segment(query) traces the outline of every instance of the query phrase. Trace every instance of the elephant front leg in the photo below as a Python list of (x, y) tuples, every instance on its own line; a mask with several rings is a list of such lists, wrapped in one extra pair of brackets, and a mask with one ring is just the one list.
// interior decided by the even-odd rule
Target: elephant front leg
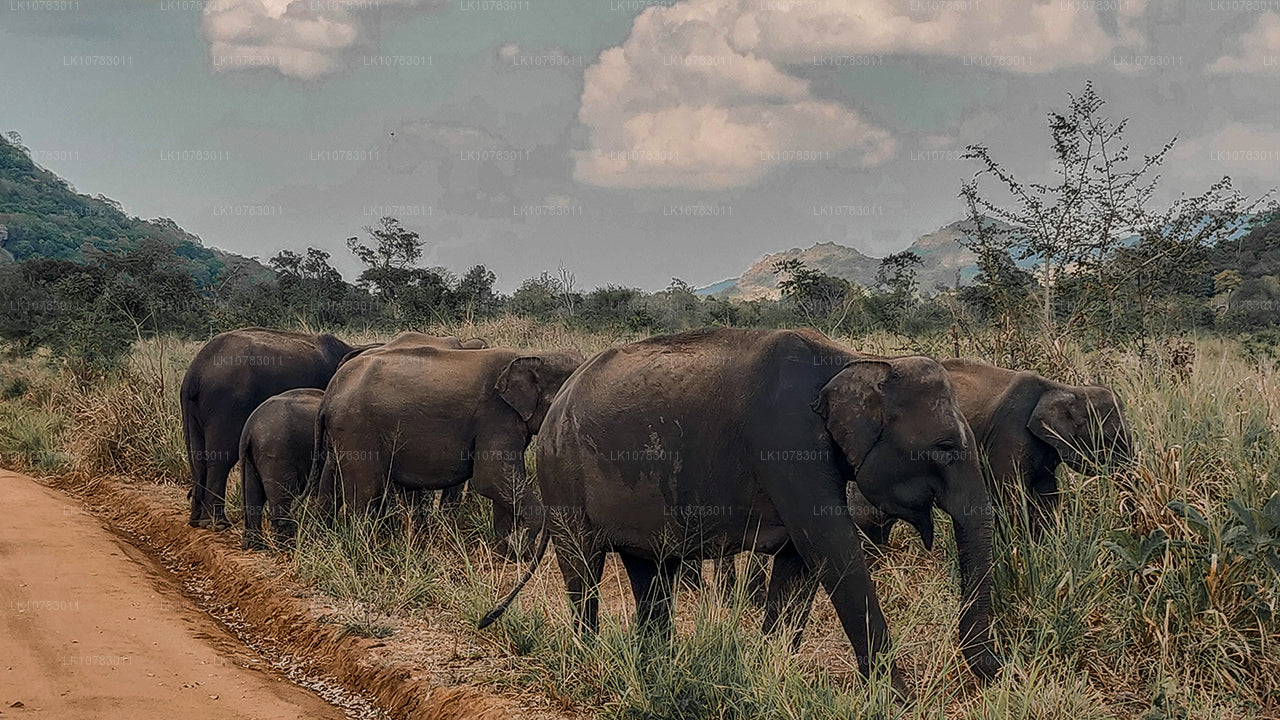
[(1046, 478), (1038, 478), (1029, 484), (1027, 495), (1027, 517), (1029, 534), (1033, 541), (1038, 541), (1042, 538), (1044, 533), (1053, 522), (1056, 511), (1060, 503), (1061, 497), (1055, 476), (1051, 474)]
[[(833, 468), (794, 468), (763, 479), (777, 511), (788, 531), (793, 548), (807, 570), (816, 574), (828, 594), (855, 653), (859, 668), (864, 676), (871, 677), (877, 667), (887, 667), (892, 687), (905, 698), (909, 691), (892, 657), (890, 636), (861, 547), (861, 539), (848, 513), (844, 482)], [(795, 559), (780, 553), (775, 559), (774, 575), (778, 600), (797, 592), (784, 593)]]
[(532, 492), (525, 465), (523, 444), (499, 441), (489, 444), (477, 445), (476, 455), (469, 487), (478, 494), (492, 500), (492, 528), (495, 539), (494, 551), (509, 559), (516, 560), (529, 550), (521, 540), (517, 520), (522, 514), (527, 498)]

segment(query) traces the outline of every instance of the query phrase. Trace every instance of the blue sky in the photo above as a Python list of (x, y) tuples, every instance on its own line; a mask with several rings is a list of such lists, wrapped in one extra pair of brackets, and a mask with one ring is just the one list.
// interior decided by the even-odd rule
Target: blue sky
[(1273, 187), (1280, 154), (1280, 1), (1064, 0), (1010, 4), (963, 0), (687, 0), (676, 2), (501, 0), (236, 0), (136, 2), (0, 0), (0, 130), (18, 130), (39, 161), (87, 193), (111, 196), (136, 215), (171, 217), (209, 244), (266, 259), (282, 248), (323, 247), (349, 276), (356, 267), (343, 242), (381, 214), (395, 214), (430, 241), (428, 261), (460, 272), (476, 262), (490, 266), (506, 291), (541, 271), (567, 267), (584, 287), (613, 283), (655, 289), (676, 277), (701, 286), (736, 274), (765, 252), (831, 240), (882, 256), (961, 216), (958, 185), (976, 169), (958, 157), (967, 143), (985, 143), (1028, 177), (1047, 170), (1045, 115), (1092, 79), (1114, 115), (1132, 117), (1131, 141), (1138, 152), (1180, 137), (1165, 172), (1167, 192), (1197, 192), (1225, 173), (1253, 194)]

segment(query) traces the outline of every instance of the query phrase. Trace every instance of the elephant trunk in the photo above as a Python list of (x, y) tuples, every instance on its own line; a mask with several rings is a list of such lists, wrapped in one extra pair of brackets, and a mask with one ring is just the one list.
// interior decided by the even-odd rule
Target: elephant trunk
[(959, 626), (961, 648), (970, 668), (985, 681), (999, 673), (1003, 663), (995, 653), (991, 629), (992, 506), (983, 478), (975, 462), (973, 467), (960, 472), (939, 500), (939, 506), (952, 518), (958, 551), (963, 600)]

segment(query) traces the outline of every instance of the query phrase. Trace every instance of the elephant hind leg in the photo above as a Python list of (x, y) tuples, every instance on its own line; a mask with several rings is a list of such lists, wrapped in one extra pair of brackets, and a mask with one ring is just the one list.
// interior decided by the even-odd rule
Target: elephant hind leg
[(817, 584), (813, 575), (793, 545), (788, 544), (774, 556), (772, 573), (767, 589), (763, 631), (769, 635), (783, 628), (790, 628), (793, 632), (791, 643), (793, 651), (799, 650), (804, 630), (816, 594)]
[(189, 526), (194, 527), (200, 527), (204, 518), (205, 487), (207, 482), (208, 468), (205, 451), (205, 442), (203, 432), (200, 428), (191, 426), (195, 421), (189, 419), (186, 431), (188, 459), (192, 477), (192, 484), (190, 494), (191, 505), (189, 519)]
[(737, 584), (737, 574), (734, 555), (727, 555), (714, 560), (714, 576), (720, 601), (727, 605), (732, 603), (735, 589)]
[(319, 475), (316, 484), (314, 502), (316, 510), (322, 518), (331, 518), (336, 511), (339, 498), (337, 487), (337, 472), (336, 461), (331, 452), (326, 451), (324, 458), (319, 461), (321, 463)]
[(353, 438), (354, 442), (342, 443), (347, 447), (341, 448), (335, 443), (337, 484), (341, 487), (342, 501), (348, 512), (355, 514), (367, 514), (380, 513), (388, 490), (394, 482), (392, 463), (386, 458), (375, 438)]
[(746, 585), (748, 596), (752, 603), (762, 608), (767, 600), (767, 590), (769, 575), (768, 558), (766, 554), (757, 552), (749, 552), (746, 557)]
[(684, 562), (680, 557), (658, 561), (650, 560), (624, 552), (619, 553), (627, 572), (636, 606), (636, 622), (641, 631), (665, 635), (671, 629), (673, 582)]
[[(267, 497), (261, 475), (252, 454), (251, 446), (247, 444), (243, 447), (242, 482), (242, 505), (244, 520), (242, 543), (244, 549), (260, 550), (265, 549), (262, 524)], [(275, 503), (272, 503), (272, 511), (275, 512)]]
[(578, 632), (594, 634), (598, 631), (599, 597), (599, 586), (601, 581), (606, 554), (604, 550), (573, 543), (563, 544), (557, 543), (556, 555), (574, 614)]
[(295, 497), (294, 493), (289, 492), (283, 488), (277, 488), (275, 492), (269, 492), (270, 522), (277, 549), (284, 550), (291, 548), (296, 531), (296, 524), (292, 515), (292, 507)]
[[(225, 506), (229, 473), (239, 460), (240, 428), (215, 428), (205, 434), (205, 446), (202, 453), (205, 465), (203, 495), (199, 504), (199, 516), (197, 524), (202, 525), (208, 520), (214, 529), (221, 530), (230, 527), (230, 523), (225, 514)], [(193, 508), (193, 517), (197, 514)]]

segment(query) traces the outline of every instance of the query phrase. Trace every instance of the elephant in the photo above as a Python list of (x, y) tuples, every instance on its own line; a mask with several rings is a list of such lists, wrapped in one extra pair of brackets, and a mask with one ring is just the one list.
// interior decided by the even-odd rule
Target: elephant
[[(183, 428), (192, 478), (190, 525), (224, 529), (230, 526), (225, 514), (226, 477), (239, 458), (239, 443), (246, 419), (258, 405), (274, 395), (297, 387), (324, 389), (341, 363), (379, 344), (352, 346), (329, 334), (313, 334), (256, 327), (249, 327), (218, 334), (199, 350), (185, 374), (180, 391)], [(438, 338), (441, 343), (463, 345), (459, 338)]]
[(669, 630), (673, 578), (686, 558), (719, 557), (751, 549), (773, 555), (773, 572), (765, 614), (765, 632), (801, 626), (816, 593), (815, 575), (828, 593), (865, 676), (881, 661), (887, 663), (894, 687), (905, 695), (905, 686), (889, 654), (890, 636), (846, 501), (845, 486), (854, 482), (877, 508), (918, 528), (928, 544), (933, 536), (931, 508), (936, 505), (954, 518), (964, 602), (959, 624), (963, 653), (976, 675), (989, 679), (1002, 668), (991, 637), (991, 506), (973, 448), (976, 440), (957, 408), (949, 376), (935, 360), (918, 356), (890, 358), (854, 353), (814, 330), (757, 330), (706, 328), (610, 348), (589, 359), (567, 382), (547, 412), (536, 450), (537, 482), (543, 504), (527, 511), (541, 514), (534, 559), (516, 585), (480, 622), (483, 628), (496, 620), (530, 579), (552, 541), (579, 632), (595, 632), (598, 623), (599, 587), (606, 552), (619, 552), (629, 578), (641, 628)]
[[(1056, 473), (1061, 463), (1082, 474), (1132, 460), (1132, 439), (1122, 402), (1109, 388), (1098, 386), (1072, 386), (1050, 380), (1030, 371), (1013, 371), (970, 359), (948, 359), (942, 361), (954, 385), (959, 406), (974, 433), (985, 462), (989, 491), (1014, 518), (1019, 514), (1016, 503), (1026, 496), (1028, 529), (1032, 538), (1040, 538), (1060, 499)], [(860, 526), (872, 546), (884, 546), (894, 522), (859, 497), (851, 500), (854, 507), (859, 508)]]
[(270, 505), (270, 522), (277, 547), (284, 548), (292, 541), (294, 529), (290, 511), (293, 501), (303, 491), (312, 462), (314, 425), (325, 392), (312, 388), (298, 388), (271, 397), (256, 408), (246, 421), (239, 445), (239, 453), (242, 466), (242, 490), (244, 521), (243, 548), (259, 550), (266, 548), (262, 527), (266, 504)]
[(524, 453), (561, 384), (584, 359), (577, 351), (527, 352), (504, 348), (459, 351), (397, 338), (383, 347), (366, 352), (342, 367), (329, 385), (316, 423), (313, 479), (319, 486), (321, 508), (333, 508), (339, 501), (353, 511), (373, 510), (392, 486), (410, 490), (440, 490), (457, 487), (468, 481), (472, 490), (494, 502), (494, 527), (501, 551), (506, 552), (506, 539), (515, 529), (515, 509), (522, 505), (527, 487)]

